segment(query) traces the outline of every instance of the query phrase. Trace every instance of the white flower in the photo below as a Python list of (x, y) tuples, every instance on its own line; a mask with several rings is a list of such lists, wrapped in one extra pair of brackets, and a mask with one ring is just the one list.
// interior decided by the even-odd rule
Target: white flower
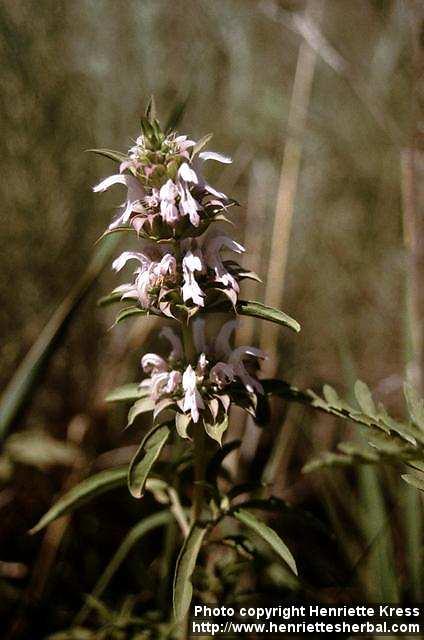
[(200, 250), (196, 249), (192, 251), (188, 250), (182, 260), (183, 278), (183, 283), (182, 292), (184, 303), (191, 299), (195, 305), (204, 306), (204, 295), (195, 278), (195, 272), (203, 273), (204, 267), (202, 260), (202, 256)]
[(204, 409), (205, 407), (202, 397), (197, 387), (197, 379), (196, 374), (191, 365), (188, 365), (182, 376), (182, 384), (184, 391), (183, 411), (190, 411), (193, 422), (197, 423), (199, 419), (199, 409)]
[(177, 223), (180, 217), (178, 208), (176, 205), (176, 199), (178, 195), (178, 188), (170, 178), (161, 188), (159, 192), (160, 204), (160, 213), (164, 221), (173, 226)]

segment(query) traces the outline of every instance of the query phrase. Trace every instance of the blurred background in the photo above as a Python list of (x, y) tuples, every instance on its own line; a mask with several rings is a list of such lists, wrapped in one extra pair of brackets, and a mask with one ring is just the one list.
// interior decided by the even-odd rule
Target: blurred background
[[(348, 398), (354, 380), (361, 377), (395, 414), (402, 415), (401, 383), (407, 376), (422, 392), (423, 226), (423, 4), (417, 0), (220, 0), (130, 0), (121, 3), (110, 0), (3, 0), (0, 6), (1, 95), (1, 233), (1, 361), (3, 454), (0, 460), (0, 606), (6, 637), (38, 638), (68, 626), (128, 526), (152, 505), (140, 507), (119, 491), (42, 536), (25, 535), (59, 494), (88, 472), (127, 461), (140, 434), (121, 433), (126, 411), (105, 407), (104, 396), (114, 385), (138, 379), (140, 354), (155, 344), (156, 321), (134, 321), (112, 329), (113, 311), (98, 308), (97, 300), (121, 282), (111, 273), (108, 246), (87, 273), (98, 239), (120, 201), (118, 191), (94, 196), (92, 186), (114, 170), (111, 162), (84, 152), (93, 146), (126, 150), (138, 134), (139, 116), (153, 92), (163, 122), (177, 104), (187, 104), (179, 129), (195, 139), (213, 131), (212, 148), (233, 157), (233, 166), (208, 168), (211, 181), (238, 200), (236, 235), (246, 246), (245, 264), (260, 274), (265, 286), (245, 290), (245, 294), (279, 307), (298, 320), (303, 328), (299, 336), (246, 320), (239, 324), (239, 342), (253, 341), (271, 352), (267, 374), (278, 374), (299, 387), (319, 390), (326, 381)], [(411, 488), (400, 487), (388, 471), (363, 470), (320, 479), (300, 475), (301, 466), (316, 450), (329, 449), (355, 431), (331, 419), (276, 405), (270, 430), (264, 434), (248, 423), (243, 444), (240, 475), (248, 476), (266, 464), (277, 495), (311, 509), (329, 522), (337, 551), (322, 552), (340, 578), (369, 600), (422, 599), (422, 505)], [(128, 565), (121, 577), (121, 588), (135, 592), (142, 577)], [(23, 374), (17, 369), (35, 343)], [(115, 604), (120, 592), (118, 583), (109, 600)], [(362, 557), (361, 571), (352, 571)]]

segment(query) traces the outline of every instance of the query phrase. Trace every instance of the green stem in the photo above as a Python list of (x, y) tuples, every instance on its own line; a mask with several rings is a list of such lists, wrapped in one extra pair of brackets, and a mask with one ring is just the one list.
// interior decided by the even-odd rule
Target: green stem
[(201, 518), (204, 496), (204, 488), (203, 484), (205, 476), (205, 432), (202, 424), (197, 424), (194, 433), (194, 481), (195, 479), (192, 514), (192, 524)]
[[(202, 423), (199, 423), (194, 426), (194, 480), (195, 480), (192, 511), (192, 523), (199, 519), (202, 512), (204, 497), (204, 487), (203, 485), (205, 469), (205, 434)], [(191, 323), (182, 321), (181, 325), (182, 331), (182, 340), (186, 362), (194, 366), (196, 365), (197, 355), (196, 349), (194, 343)]]

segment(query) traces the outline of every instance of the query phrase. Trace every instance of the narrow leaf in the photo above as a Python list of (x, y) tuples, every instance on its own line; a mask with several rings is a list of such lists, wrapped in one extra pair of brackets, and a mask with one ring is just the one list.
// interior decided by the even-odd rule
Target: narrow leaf
[(30, 531), (31, 534), (35, 534), (56, 519), (73, 511), (93, 498), (109, 490), (125, 485), (127, 474), (127, 467), (119, 468), (103, 471), (88, 478), (73, 488), (58, 500), (41, 519)]
[(116, 318), (115, 323), (116, 324), (118, 324), (128, 318), (137, 315), (143, 315), (143, 316), (147, 315), (147, 311), (138, 307), (134, 306), (132, 306), (124, 309), (119, 312)]
[(368, 387), (365, 383), (360, 380), (357, 380), (354, 386), (354, 391), (356, 399), (361, 409), (367, 416), (376, 417), (377, 413), (375, 405), (370, 391)]
[(177, 622), (181, 621), (185, 616), (189, 609), (192, 598), (193, 589), (191, 579), (200, 549), (207, 530), (206, 527), (195, 524), (191, 529), (189, 534), (185, 541), (178, 557), (175, 572), (173, 590), (173, 598), (174, 614)]
[(410, 485), (422, 491), (424, 491), (424, 474), (422, 478), (411, 474), (404, 474), (400, 477), (406, 482)]
[(137, 416), (147, 412), (153, 411), (155, 407), (155, 403), (149, 396), (145, 396), (136, 401), (129, 411), (128, 416), (128, 427), (132, 425)]
[(118, 402), (135, 401), (149, 394), (149, 390), (145, 387), (140, 387), (140, 383), (129, 383), (116, 388), (105, 397), (106, 402)]
[(94, 597), (99, 598), (103, 593), (113, 576), (119, 568), (122, 563), (135, 544), (149, 532), (170, 522), (172, 515), (169, 511), (165, 510), (146, 517), (132, 528), (128, 533), (104, 571), (97, 583), (92, 593)]
[(281, 539), (276, 532), (254, 516), (249, 512), (242, 509), (238, 509), (233, 512), (234, 517), (251, 530), (261, 537), (264, 541), (268, 543), (273, 550), (285, 561), (295, 575), (297, 576), (298, 574), (296, 563), (290, 551), (286, 545)]
[(280, 310), (268, 306), (256, 301), (249, 301), (239, 300), (236, 306), (237, 313), (241, 315), (254, 317), (270, 321), (287, 327), (297, 332), (299, 332), (301, 328), (298, 322)]
[(141, 498), (143, 494), (147, 478), (155, 462), (158, 458), (170, 435), (170, 429), (165, 425), (159, 425), (147, 433), (133, 459), (130, 464), (128, 472), (128, 486), (131, 493), (135, 498)]
[(116, 162), (120, 163), (128, 159), (128, 155), (118, 151), (107, 149), (88, 149), (87, 152), (91, 152), (108, 158)]

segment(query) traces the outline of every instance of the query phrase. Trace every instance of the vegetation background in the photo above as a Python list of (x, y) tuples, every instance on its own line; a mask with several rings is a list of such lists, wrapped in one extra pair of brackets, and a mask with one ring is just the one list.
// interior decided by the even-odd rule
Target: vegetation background
[[(138, 131), (139, 116), (152, 92), (164, 119), (178, 103), (187, 103), (180, 129), (196, 138), (213, 131), (213, 148), (232, 156), (234, 164), (213, 176), (217, 185), (239, 200), (237, 234), (247, 248), (245, 263), (260, 274), (266, 285), (265, 301), (284, 309), (303, 325), (298, 337), (244, 320), (239, 327), (240, 341), (255, 340), (272, 354), (267, 373), (277, 373), (297, 386), (318, 390), (327, 381), (348, 398), (354, 379), (361, 378), (396, 416), (402, 414), (402, 381), (408, 377), (421, 392), (424, 251), (423, 192), (424, 9), (420, 0), (219, 0), (128, 0), (122, 3), (109, 0), (3, 0), (0, 6), (1, 222), (1, 382), (10, 398), (10, 380), (17, 400), (2, 423), (3, 454), (0, 460), (0, 610), (5, 637), (36, 639), (68, 626), (128, 528), (153, 505), (147, 499), (141, 506), (120, 489), (34, 538), (26, 534), (61, 491), (89, 472), (128, 461), (140, 433), (122, 433), (124, 411), (105, 407), (104, 396), (112, 386), (139, 378), (139, 354), (155, 342), (154, 320), (124, 324), (109, 332), (114, 316), (95, 302), (118, 283), (107, 267), (82, 297), (80, 279), (91, 259), (95, 244), (117, 204), (116, 193), (94, 197), (90, 187), (112, 171), (108, 161), (83, 152), (95, 146), (127, 150)], [(265, 464), (267, 480), (274, 482), (274, 494), (315, 513), (326, 522), (331, 533), (324, 544), (306, 531), (292, 533), (292, 549), (308, 578), (332, 601), (348, 601), (358, 595), (371, 601), (422, 601), (423, 557), (422, 503), (414, 490), (400, 483), (390, 469), (364, 469), (302, 475), (301, 466), (319, 450), (334, 449), (339, 439), (358, 438), (356, 431), (329, 417), (315, 415), (277, 403), (270, 429), (261, 432), (248, 423), (240, 459), (230, 462), (241, 476), (255, 477)], [(159, 546), (151, 539), (140, 549), (133, 551), (105, 598), (115, 608), (125, 593), (138, 593)], [(48, 321), (64, 300), (72, 312), (33, 369), (27, 385), (14, 375), (30, 348), (45, 333)], [(241, 418), (236, 416), (234, 434), (241, 430)]]

